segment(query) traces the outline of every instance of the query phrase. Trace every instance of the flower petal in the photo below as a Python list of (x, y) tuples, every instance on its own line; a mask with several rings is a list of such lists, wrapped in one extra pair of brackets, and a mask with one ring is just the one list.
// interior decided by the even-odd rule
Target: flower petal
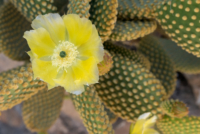
[(97, 64), (94, 57), (92, 57), (86, 60), (77, 60), (77, 61), (72, 67), (73, 71), (76, 81), (82, 81), (84, 84), (85, 85), (97, 83), (99, 79), (99, 74)]
[(158, 117), (154, 116), (149, 119), (147, 120), (146, 121), (144, 125), (145, 128), (149, 128), (154, 126), (156, 122), (157, 118)]
[(28, 51), (27, 53), (30, 57), (30, 61), (34, 60), (36, 56), (37, 57), (38, 56), (31, 51)]
[(65, 71), (62, 76), (56, 79), (54, 79), (56, 83), (64, 87), (66, 91), (73, 93), (78, 93), (76, 92), (80, 91), (79, 93), (83, 92), (84, 90), (84, 85), (87, 85), (97, 83), (99, 78), (98, 71), (97, 63), (95, 61), (93, 57), (90, 58), (84, 61), (80, 60), (77, 61), (76, 64), (71, 67), (72, 68), (67, 69), (67, 72)]
[(133, 130), (131, 134), (136, 134), (134, 133), (139, 134), (143, 131), (144, 122), (145, 124), (145, 119), (139, 119), (141, 120), (137, 120), (137, 122), (136, 122)]
[(129, 134), (133, 134), (134, 126), (136, 125), (133, 123), (130, 125)]
[(67, 71), (67, 73), (65, 70), (62, 76), (56, 79), (54, 79), (55, 82), (60, 85), (64, 87), (67, 92), (74, 93), (78, 92), (81, 93), (84, 91), (84, 87), (83, 83), (78, 83), (80, 84), (75, 83), (75, 78), (73, 74), (73, 72), (71, 68), (70, 67)]
[(73, 91), (72, 94), (79, 95), (84, 91), (78, 91), (80, 90), (76, 91)]
[(134, 133), (138, 134), (136, 133), (141, 133), (143, 131), (145, 122), (146, 122), (146, 120), (150, 115), (152, 113), (149, 112), (147, 113), (145, 113), (139, 116), (137, 122), (135, 124), (134, 129), (132, 133), (134, 134)]
[(77, 46), (77, 47), (87, 42), (90, 37), (92, 33), (92, 22), (89, 20), (85, 18), (80, 18), (78, 15), (74, 14), (67, 14), (69, 15), (64, 15), (63, 18), (64, 23), (69, 35), (69, 42), (70, 42)]
[(52, 55), (53, 51), (55, 47), (55, 43), (51, 40), (51, 38), (48, 32), (43, 28), (40, 28), (38, 29), (25, 32), (25, 33), (23, 37), (27, 40), (29, 46), (33, 53), (34, 52), (38, 57), (39, 58), (45, 56)]
[(50, 14), (42, 15), (37, 16), (35, 20), (33, 20), (32, 25), (33, 28), (36, 29), (41, 28), (41, 27), (46, 29), (49, 33), (51, 37), (56, 44), (59, 44), (59, 41), (63, 41), (67, 39), (68, 39), (68, 33), (67, 35), (66, 30), (62, 17), (60, 17), (60, 15), (56, 13), (52, 14), (54, 13), (48, 13)]
[(145, 113), (139, 116), (138, 120), (143, 119), (147, 119), (150, 115), (152, 113), (148, 112), (146, 113)]
[(52, 62), (50, 61), (43, 61), (35, 58), (32, 62), (32, 66), (34, 74), (34, 78), (40, 77), (39, 78), (42, 80), (48, 83), (48, 87), (52, 87), (52, 88), (56, 86), (55, 82), (54, 82), (53, 78), (56, 78), (58, 71), (57, 73), (57, 68), (53, 66), (52, 67)]
[(103, 60), (104, 51), (103, 47), (102, 42), (94, 25), (92, 28), (92, 34), (87, 42), (78, 47), (78, 51), (79, 51), (81, 57), (89, 57), (94, 56), (96, 58), (97, 62), (99, 62)]

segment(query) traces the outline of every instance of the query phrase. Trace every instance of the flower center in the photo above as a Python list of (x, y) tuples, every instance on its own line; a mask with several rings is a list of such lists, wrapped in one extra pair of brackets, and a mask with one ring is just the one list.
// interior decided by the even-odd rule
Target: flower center
[(76, 58), (79, 53), (77, 50), (77, 47), (73, 44), (67, 41), (62, 41), (54, 50), (54, 52), (51, 58), (52, 62), (52, 65), (58, 67), (59, 71), (62, 68), (66, 70), (66, 68), (70, 67), (76, 60)]

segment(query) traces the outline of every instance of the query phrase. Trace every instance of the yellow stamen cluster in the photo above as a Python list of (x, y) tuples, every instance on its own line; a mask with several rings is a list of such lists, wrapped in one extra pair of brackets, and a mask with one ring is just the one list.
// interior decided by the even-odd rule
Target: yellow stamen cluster
[(52, 65), (58, 67), (58, 70), (63, 69), (67, 70), (65, 69), (69, 67), (76, 61), (76, 58), (79, 53), (77, 50), (77, 47), (73, 44), (67, 41), (62, 41), (54, 50), (54, 52), (51, 58), (52, 62)]

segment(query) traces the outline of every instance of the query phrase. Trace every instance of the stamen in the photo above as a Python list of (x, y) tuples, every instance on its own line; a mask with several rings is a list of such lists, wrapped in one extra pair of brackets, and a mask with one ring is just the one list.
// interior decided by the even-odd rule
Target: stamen
[(67, 41), (64, 41), (60, 43), (54, 50), (54, 52), (51, 58), (52, 60), (52, 65), (58, 67), (58, 72), (62, 67), (65, 70), (73, 64), (76, 60), (77, 56), (79, 53), (77, 50), (77, 47), (73, 44)]

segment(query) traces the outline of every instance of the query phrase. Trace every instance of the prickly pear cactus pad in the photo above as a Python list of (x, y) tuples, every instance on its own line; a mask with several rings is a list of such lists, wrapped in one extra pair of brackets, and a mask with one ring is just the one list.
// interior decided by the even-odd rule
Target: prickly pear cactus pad
[(200, 117), (196, 117), (192, 116), (191, 117), (187, 116), (182, 118), (175, 118), (167, 116), (166, 116), (162, 119), (157, 121), (157, 125), (156, 123), (158, 129), (163, 133), (161, 134), (199, 134), (200, 132), (200, 125), (199, 127), (200, 121)]
[(40, 90), (44, 89), (46, 86), (46, 84), (38, 79), (34, 80), (33, 77), (31, 66), (30, 64), (26, 64), (26, 65), (4, 72), (0, 74), (0, 109), (1, 111), (9, 109), (25, 100), (26, 100), (35, 94)]
[[(96, 0), (91, 0), (90, 5), (91, 5), (90, 12), (91, 15), (90, 18), (95, 25), (103, 42), (109, 39), (109, 37), (111, 34), (113, 29), (114, 29), (117, 18), (117, 13), (118, 1), (116, 0), (100, 0), (102, 1)], [(90, 0), (85, 0), (88, 1)]]
[(166, 95), (164, 87), (161, 84), (149, 70), (145, 68), (141, 65), (132, 61), (128, 58), (122, 56), (118, 54), (111, 53), (113, 56), (113, 67), (110, 72), (105, 75), (100, 77), (99, 83), (94, 85), (97, 92), (103, 103), (115, 114), (123, 119), (125, 119), (130, 122), (135, 122), (138, 116), (146, 112), (151, 112), (161, 118), (161, 110), (159, 107), (159, 103), (163, 101), (163, 97)]
[(159, 41), (163, 43), (161, 44), (164, 49), (170, 58), (171, 58), (174, 63), (176, 70), (182, 72), (190, 74), (195, 74), (200, 73), (200, 58), (197, 57), (192, 54), (187, 52), (184, 50), (174, 42), (170, 40), (165, 39), (161, 39), (160, 37)]
[(55, 12), (57, 11), (57, 7), (54, 5), (54, 1), (56, 0), (10, 0), (29, 21), (32, 21), (37, 16), (41, 14), (45, 14)]
[(114, 43), (110, 41), (106, 41), (104, 44), (104, 48), (109, 51), (112, 52), (116, 53), (114, 54), (119, 54), (125, 57), (129, 57), (128, 58), (136, 63), (138, 63), (145, 67), (145, 68), (150, 69), (151, 65), (149, 64), (151, 64), (147, 58), (141, 53), (137, 51), (138, 52), (134, 51), (133, 51), (122, 46), (120, 46), (113, 44)]
[(30, 50), (25, 39), (22, 37), (25, 31), (31, 29), (30, 22), (28, 22), (24, 16), (10, 3), (6, 3), (2, 8), (1, 6), (0, 21), (0, 38), (1, 42), (0, 46), (2, 50), (3, 53), (10, 58), (14, 60), (28, 60), (29, 58), (29, 57), (26, 52)]
[(110, 34), (110, 39), (113, 41), (126, 41), (136, 39), (140, 37), (142, 37), (151, 33), (155, 30), (157, 26), (157, 22), (154, 20), (144, 20), (142, 21), (139, 20), (135, 21), (124, 21), (126, 22), (121, 21), (117, 21), (116, 24), (116, 25), (111, 35)]
[(85, 92), (80, 95), (73, 95), (72, 93), (72, 99), (74, 104), (82, 119), (85, 126), (89, 132), (89, 134), (114, 134), (114, 130), (112, 129), (112, 125), (110, 121), (104, 106), (100, 100), (93, 86), (89, 86), (91, 87), (85, 87)]
[(166, 90), (167, 95), (166, 98), (170, 97), (173, 93), (175, 89), (176, 79), (176, 74), (174, 65), (172, 61), (169, 56), (168, 56), (164, 50), (164, 49), (159, 45), (163, 43), (159, 41), (158, 38), (152, 35), (148, 35), (141, 39), (140, 44), (138, 50), (144, 54), (149, 60), (151, 64), (151, 68), (150, 71), (155, 75), (157, 79), (159, 79), (165, 88)]
[(70, 0), (68, 6), (68, 12), (66, 13), (71, 14), (73, 14), (71, 13), (77, 14), (81, 17), (89, 18), (90, 14), (89, 12), (90, 6), (89, 2), (91, 1), (87, 0), (78, 0), (80, 1), (74, 0)]
[(57, 87), (50, 90), (47, 90), (47, 87), (46, 87), (30, 98), (23, 103), (22, 112), (23, 119), (27, 128), (31, 129), (30, 130), (38, 132), (45, 131), (53, 124), (58, 117), (60, 113), (60, 111), (62, 104), (64, 96), (64, 92), (65, 90), (61, 87)]
[(198, 0), (179, 0), (178, 2), (176, 1), (170, 1), (166, 4), (159, 7), (156, 12), (157, 12), (157, 19), (160, 24), (161, 24), (162, 28), (166, 30), (166, 32), (171, 38), (171, 39), (184, 49), (186, 51), (198, 57), (200, 57), (200, 50), (199, 52), (200, 46), (200, 24), (199, 26), (200, 19), (199, 15), (200, 11), (200, 1)]
[(158, 5), (162, 5), (163, 4), (167, 1), (170, 1), (168, 0), (118, 0), (119, 4), (118, 11), (118, 17), (122, 19), (129, 19), (140, 18), (138, 19), (147, 18), (155, 18), (154, 10), (155, 10)]

